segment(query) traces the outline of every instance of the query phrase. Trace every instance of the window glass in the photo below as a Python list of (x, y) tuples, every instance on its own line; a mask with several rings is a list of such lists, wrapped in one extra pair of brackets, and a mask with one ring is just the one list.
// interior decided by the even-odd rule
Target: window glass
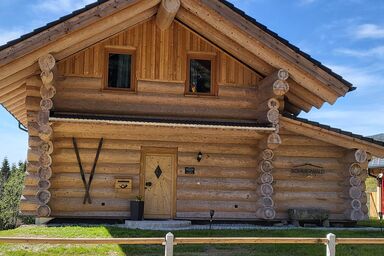
[(124, 88), (131, 89), (131, 68), (132, 56), (128, 54), (121, 54), (109, 53), (108, 70), (108, 87), (115, 88)]
[(189, 92), (194, 93), (210, 93), (211, 91), (212, 84), (211, 77), (211, 60), (190, 59), (189, 82)]

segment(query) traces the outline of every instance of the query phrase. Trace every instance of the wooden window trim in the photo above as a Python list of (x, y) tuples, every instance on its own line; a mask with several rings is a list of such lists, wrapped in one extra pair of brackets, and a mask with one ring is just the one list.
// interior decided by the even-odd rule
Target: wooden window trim
[[(123, 91), (129, 93), (136, 93), (137, 91), (137, 87), (136, 66), (136, 49), (132, 48), (116, 47), (114, 47), (109, 46), (104, 48), (104, 69), (103, 75), (104, 79), (103, 80), (103, 90), (111, 92), (119, 92)], [(127, 54), (131, 55), (131, 84), (130, 88), (118, 88), (108, 87), (109, 61), (109, 55), (110, 53), (117, 54)]]
[[(187, 55), (187, 63), (186, 68), (187, 66), (186, 75), (186, 80), (184, 94), (185, 96), (206, 97), (213, 97), (218, 95), (217, 73), (218, 70), (217, 65), (216, 59), (216, 55), (215, 53), (203, 52), (189, 52)], [(210, 93), (194, 93), (189, 91), (190, 75), (190, 60), (192, 59), (209, 60), (211, 61), (211, 89)]]

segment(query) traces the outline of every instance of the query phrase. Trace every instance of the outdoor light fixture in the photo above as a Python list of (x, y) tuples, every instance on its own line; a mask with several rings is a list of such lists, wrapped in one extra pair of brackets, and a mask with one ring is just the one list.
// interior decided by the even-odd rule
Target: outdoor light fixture
[(213, 217), (215, 213), (215, 211), (214, 210), (210, 210), (210, 229), (211, 231), (212, 220), (213, 222)]
[(199, 152), (197, 155), (197, 161), (200, 162), (201, 161), (203, 156), (202, 152)]

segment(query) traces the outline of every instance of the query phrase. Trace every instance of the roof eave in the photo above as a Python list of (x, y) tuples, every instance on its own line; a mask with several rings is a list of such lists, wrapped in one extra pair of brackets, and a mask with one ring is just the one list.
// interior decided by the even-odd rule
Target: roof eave
[(312, 137), (325, 142), (339, 146), (349, 149), (362, 149), (368, 152), (374, 156), (384, 158), (384, 143), (379, 141), (374, 140), (370, 138), (333, 128), (329, 126), (325, 126), (318, 123), (312, 122), (308, 120), (296, 117), (290, 116), (281, 116), (281, 126), (287, 130), (292, 132), (301, 134), (305, 136)]

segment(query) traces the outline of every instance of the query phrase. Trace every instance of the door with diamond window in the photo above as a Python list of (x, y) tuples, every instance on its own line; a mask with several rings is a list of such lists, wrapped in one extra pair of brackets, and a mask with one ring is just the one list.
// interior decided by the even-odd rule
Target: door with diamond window
[(143, 152), (142, 165), (143, 168), (142, 173), (143, 177), (142, 179), (144, 187), (144, 217), (148, 219), (152, 218), (157, 219), (168, 219), (173, 217), (174, 187), (175, 165), (175, 161), (176, 157), (175, 154)]

